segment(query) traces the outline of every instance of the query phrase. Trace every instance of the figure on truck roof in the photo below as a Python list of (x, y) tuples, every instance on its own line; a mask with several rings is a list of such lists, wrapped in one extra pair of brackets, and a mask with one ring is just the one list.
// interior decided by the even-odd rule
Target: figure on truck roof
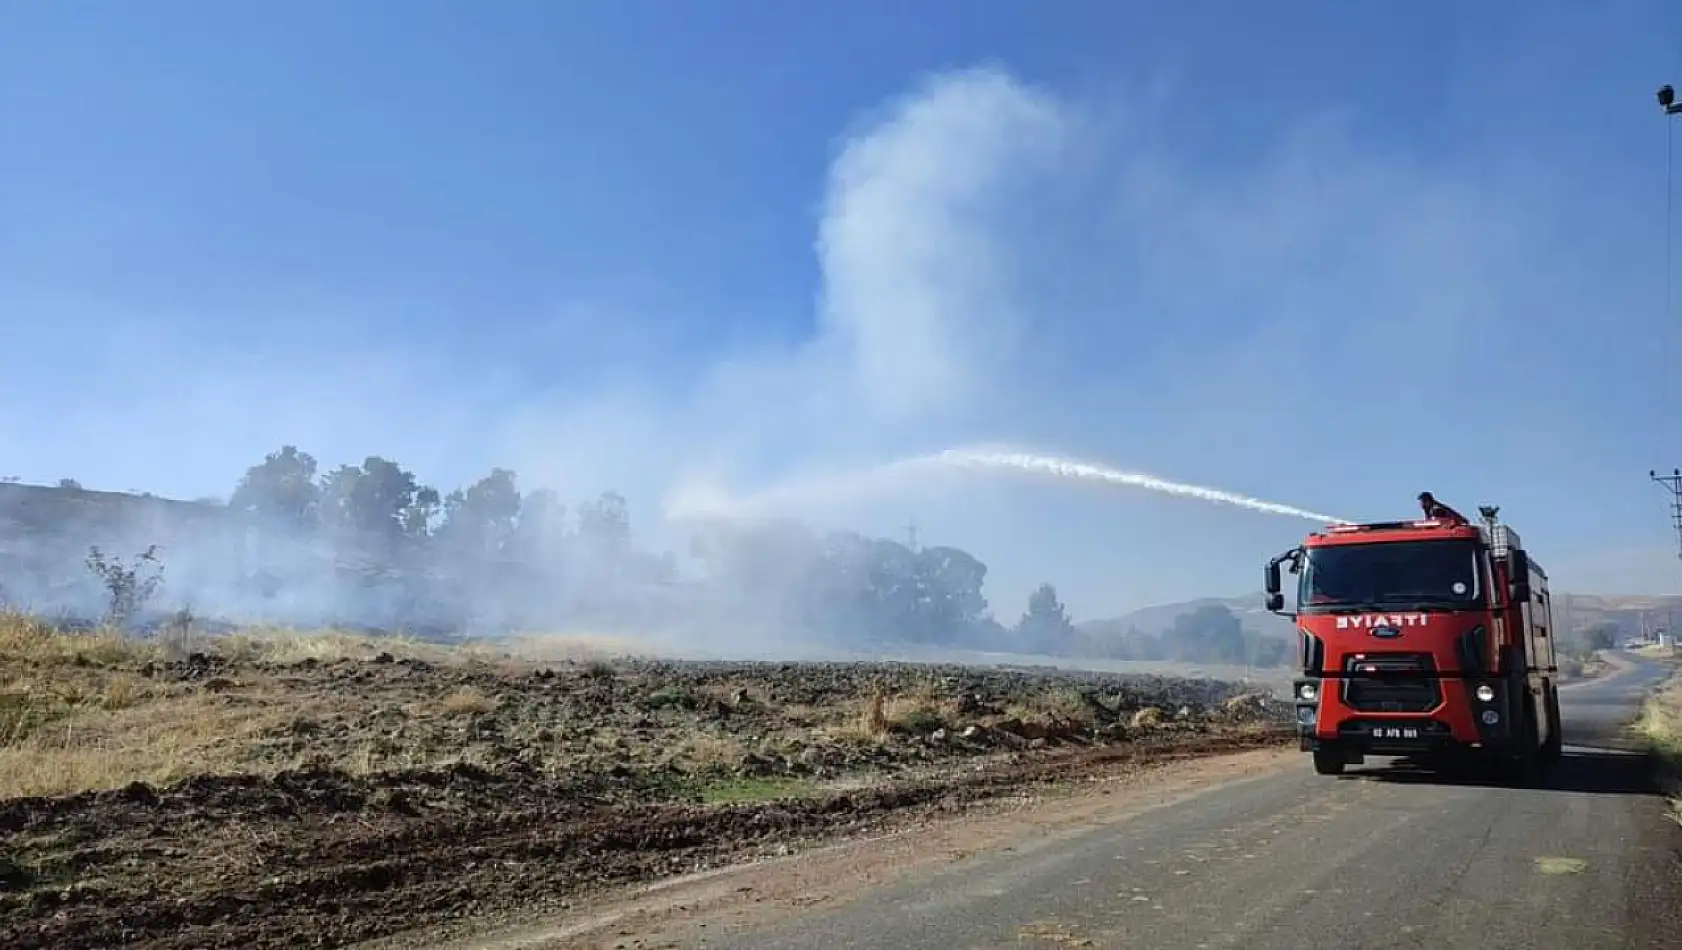
[(1418, 499), (1424, 514), (1425, 518), (1442, 520), (1454, 523), (1465, 524), (1469, 523), (1465, 517), (1452, 508), (1436, 500), (1430, 491), (1419, 493)]

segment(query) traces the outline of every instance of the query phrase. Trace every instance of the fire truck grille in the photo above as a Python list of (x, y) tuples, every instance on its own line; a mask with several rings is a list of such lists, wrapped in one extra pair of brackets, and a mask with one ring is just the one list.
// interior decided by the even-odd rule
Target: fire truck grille
[(1353, 709), (1362, 712), (1422, 713), (1435, 708), (1441, 701), (1440, 685), (1434, 675), (1435, 667), (1430, 654), (1369, 654), (1359, 658), (1346, 658), (1344, 666), (1343, 703)]

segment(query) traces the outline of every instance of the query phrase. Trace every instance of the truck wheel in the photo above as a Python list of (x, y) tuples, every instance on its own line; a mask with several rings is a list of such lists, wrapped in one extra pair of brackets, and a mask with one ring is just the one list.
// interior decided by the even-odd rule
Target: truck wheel
[(1528, 786), (1534, 781), (1543, 758), (1543, 747), (1538, 743), (1539, 733), (1533, 708), (1527, 706), (1523, 716), (1523, 723), (1512, 744), (1505, 749), (1497, 765), (1504, 783), (1520, 787)]
[(1343, 773), (1346, 763), (1346, 759), (1342, 749), (1334, 745), (1324, 744), (1318, 746), (1313, 750), (1312, 755), (1315, 772), (1322, 775), (1339, 775)]
[(1557, 761), (1563, 754), (1562, 720), (1556, 686), (1550, 683), (1547, 689), (1545, 704), (1547, 718), (1548, 736), (1543, 746), (1542, 755), (1545, 761), (1552, 762)]

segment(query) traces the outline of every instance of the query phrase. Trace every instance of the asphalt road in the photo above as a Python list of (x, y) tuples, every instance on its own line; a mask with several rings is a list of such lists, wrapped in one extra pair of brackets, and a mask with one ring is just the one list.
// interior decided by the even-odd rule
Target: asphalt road
[(1315, 776), (1304, 753), (1298, 766), (1209, 790), (1192, 799), (1142, 815), (1056, 832), (1012, 849), (981, 853), (910, 882), (894, 884), (826, 912), (817, 909), (763, 928), (698, 936), (689, 946), (792, 950), (881, 950), (1057, 947), (1288, 950), (1371, 948), (1682, 948), (1682, 833), (1648, 782), (1644, 764), (1617, 735), (1665, 670), (1639, 661), (1626, 670), (1561, 691), (1567, 755), (1535, 788), (1483, 786), (1407, 771), (1379, 758), (1338, 778)]

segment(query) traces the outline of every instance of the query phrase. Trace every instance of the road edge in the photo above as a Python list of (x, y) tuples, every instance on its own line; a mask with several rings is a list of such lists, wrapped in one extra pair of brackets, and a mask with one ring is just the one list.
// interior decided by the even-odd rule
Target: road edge
[(1254, 748), (1100, 770), (1053, 784), (1026, 786), (1012, 794), (967, 803), (943, 813), (899, 816), (858, 835), (814, 838), (783, 856), (751, 858), (698, 873), (666, 877), (589, 896), (558, 912), (538, 908), (501, 914), (498, 919), (467, 920), (400, 933), (353, 945), (352, 950), (553, 950), (598, 946), (611, 934), (610, 944), (637, 945), (631, 934), (646, 940), (669, 926), (693, 926), (697, 920), (722, 919), (731, 915), (797, 913), (813, 901), (811, 890), (823, 889), (825, 903), (840, 903), (896, 877), (927, 868), (955, 863), (984, 848), (1009, 847), (1012, 841), (1048, 828), (1099, 819), (1121, 823), (1220, 788), (1274, 774), (1296, 761), (1295, 748), (1285, 741)]
[(1682, 824), (1682, 659), (1659, 660), (1672, 668), (1670, 674), (1649, 690), (1642, 703), (1640, 712), (1629, 728), (1648, 757), (1656, 783), (1669, 802), (1672, 817)]

